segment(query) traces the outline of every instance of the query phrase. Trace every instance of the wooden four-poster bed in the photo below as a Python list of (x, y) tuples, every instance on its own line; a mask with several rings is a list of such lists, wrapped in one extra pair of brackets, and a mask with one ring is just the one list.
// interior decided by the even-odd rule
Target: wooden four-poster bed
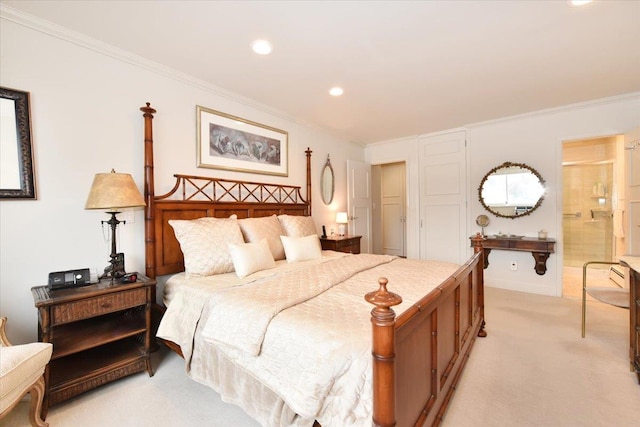
[[(347, 420), (338, 422), (341, 402), (348, 400), (346, 394), (336, 396), (335, 386), (326, 386), (327, 396), (310, 396), (302, 392), (311, 380), (295, 385), (302, 401), (313, 399), (318, 408), (304, 414), (296, 413), (296, 398), (280, 392), (274, 384), (287, 375), (286, 371), (266, 377), (264, 383), (254, 379), (273, 368), (260, 365), (262, 357), (267, 358), (271, 347), (278, 349), (275, 359), (298, 351), (269, 341), (270, 337), (280, 333), (268, 330), (257, 352), (249, 356), (234, 348), (213, 345), (221, 329), (235, 329), (245, 318), (220, 326), (206, 322), (213, 330), (204, 332), (204, 313), (209, 311), (205, 303), (194, 315), (194, 333), (180, 342), (173, 342), (171, 333), (164, 332), (164, 343), (186, 358), (192, 376), (200, 382), (209, 383), (227, 399), (241, 405), (251, 416), (262, 411), (274, 411), (269, 405), (283, 406), (278, 416), (259, 419), (265, 425), (362, 425), (391, 426), (438, 425), (443, 417), (477, 336), (484, 336), (483, 266), (481, 241), (476, 241), (474, 255), (463, 265), (451, 266), (414, 260), (384, 259), (381, 264), (343, 281), (353, 288), (362, 288), (362, 279), (369, 288), (344, 302), (338, 299), (336, 313), (328, 303), (314, 302), (318, 297), (284, 310), (275, 316), (269, 325), (274, 328), (285, 321), (279, 318), (297, 317), (300, 311), (310, 312), (314, 319), (328, 313), (328, 320), (354, 315), (362, 320), (343, 320), (338, 330), (317, 332), (306, 328), (316, 320), (301, 320), (286, 332), (292, 341), (308, 339), (316, 334), (329, 337), (332, 347), (324, 351), (324, 342), (312, 343), (313, 353), (327, 353), (327, 360), (333, 361), (347, 344), (336, 344), (343, 334), (353, 341), (355, 336), (364, 339), (367, 347), (365, 361), (367, 367), (366, 380), (361, 384)], [(218, 218), (222, 221), (237, 217), (238, 221), (252, 218), (273, 221), (276, 217), (311, 216), (311, 150), (307, 148), (306, 197), (302, 196), (300, 187), (182, 175), (176, 175), (175, 187), (165, 195), (155, 196), (152, 120), (156, 111), (148, 103), (140, 109), (144, 114), (145, 173), (144, 190), (146, 203), (145, 224), (146, 273), (151, 278), (185, 272), (185, 257), (172, 227), (179, 221), (189, 221), (204, 217)], [(202, 284), (197, 290), (176, 292), (164, 314), (161, 329), (173, 329), (163, 324), (173, 318), (182, 327), (190, 322), (170, 311), (178, 299), (183, 306), (178, 310), (188, 317), (192, 307), (186, 304), (189, 292), (197, 294), (196, 300), (202, 300)], [(234, 370), (237, 363), (243, 372), (259, 366), (249, 377), (233, 378), (234, 389), (225, 383), (226, 369)], [(209, 356), (210, 351), (217, 353), (215, 363), (207, 359), (207, 366), (221, 364), (220, 372), (213, 374), (193, 367)], [(323, 274), (333, 264), (375, 255), (343, 255), (340, 259), (323, 262), (318, 274)], [(255, 393), (267, 395), (263, 408), (254, 409), (255, 402), (245, 402), (255, 397)], [(334, 298), (342, 284), (320, 292), (319, 297)], [(296, 377), (324, 370), (326, 365), (318, 368), (306, 367)], [(416, 291), (405, 290), (406, 282), (421, 282)], [(364, 337), (356, 333), (364, 327), (373, 330)], [(404, 265), (418, 269), (419, 280), (412, 280), (413, 271)], [(225, 313), (231, 311), (225, 303), (215, 309)], [(369, 314), (363, 303), (364, 299), (374, 306)], [(304, 337), (294, 337), (298, 328), (304, 328)], [(403, 294), (405, 301), (398, 295), (387, 290), (387, 281), (389, 288)], [(307, 363), (286, 361), (288, 367)], [(232, 361), (232, 354), (240, 354), (240, 362)], [(243, 396), (242, 387), (250, 389), (248, 398)], [(341, 377), (330, 379), (330, 384), (342, 382)], [(357, 415), (362, 406), (371, 413)], [(360, 360), (348, 355), (350, 365)], [(201, 339), (208, 334), (215, 337), (206, 342)], [(393, 306), (403, 309), (396, 316)], [(227, 320), (228, 315), (218, 315), (218, 319)], [(258, 286), (259, 282), (251, 282), (248, 286)]]

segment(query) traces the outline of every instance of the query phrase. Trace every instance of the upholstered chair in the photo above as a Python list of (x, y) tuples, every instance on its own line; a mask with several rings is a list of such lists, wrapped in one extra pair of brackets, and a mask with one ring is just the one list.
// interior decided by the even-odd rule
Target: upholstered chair
[(29, 416), (31, 425), (35, 427), (45, 427), (49, 425), (41, 417), (42, 406), (45, 390), (44, 370), (51, 357), (53, 348), (52, 344), (39, 342), (12, 346), (5, 334), (6, 317), (0, 317), (0, 419), (10, 412), (27, 393), (31, 393), (31, 402)]

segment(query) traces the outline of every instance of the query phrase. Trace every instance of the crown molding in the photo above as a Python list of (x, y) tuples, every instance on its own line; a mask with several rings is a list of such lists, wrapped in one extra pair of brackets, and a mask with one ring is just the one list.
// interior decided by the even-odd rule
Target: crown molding
[(227, 90), (187, 74), (93, 38), (83, 34), (0, 3), (0, 18), (45, 34), (112, 58), (193, 87), (216, 95), (251, 108), (264, 112), (290, 122), (312, 129), (328, 133), (341, 140), (346, 140), (333, 131), (315, 124), (307, 122), (270, 106)]
[(363, 148), (387, 144), (395, 141), (415, 139), (422, 137), (438, 135), (493, 124), (535, 116), (585, 108), (631, 99), (640, 98), (640, 92), (634, 92), (611, 97), (577, 103), (510, 116), (467, 124), (457, 128), (442, 130), (427, 134), (411, 135), (390, 140), (367, 143), (345, 139), (334, 130), (300, 119), (266, 104), (256, 101), (176, 70), (83, 34), (45, 20), (0, 3), (0, 19), (6, 20), (112, 58), (204, 91), (302, 126), (329, 134), (336, 138)]
[(467, 124), (461, 127), (447, 129), (426, 134), (410, 135), (404, 137), (396, 138), (390, 140), (378, 141), (366, 144), (367, 149), (377, 146), (382, 146), (393, 143), (416, 140), (420, 138), (438, 136), (454, 132), (470, 130), (474, 128), (527, 118), (544, 115), (575, 110), (614, 103), (629, 100), (640, 99), (640, 92), (633, 92), (624, 94), (577, 103), (546, 109), (510, 116)]
[(582, 109), (596, 106), (609, 104), (627, 100), (632, 100), (636, 99), (640, 100), (640, 92), (632, 92), (624, 94), (603, 98), (576, 103), (545, 109), (533, 111), (531, 112), (484, 121), (474, 123), (463, 126), (468, 129), (478, 127), (527, 118), (543, 115)]

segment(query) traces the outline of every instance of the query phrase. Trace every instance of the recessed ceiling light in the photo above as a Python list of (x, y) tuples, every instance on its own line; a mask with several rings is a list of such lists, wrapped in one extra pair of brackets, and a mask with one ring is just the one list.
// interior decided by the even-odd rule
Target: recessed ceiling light
[(330, 95), (337, 97), (337, 96), (341, 96), (344, 92), (344, 90), (340, 87), (336, 87), (338, 86), (331, 88), (329, 91)]
[(569, 5), (575, 7), (583, 6), (587, 4), (592, 2), (592, 0), (568, 0)]
[(270, 54), (272, 50), (272, 46), (271, 45), (268, 41), (260, 39), (256, 40), (255, 40), (251, 43), (251, 47), (254, 52), (260, 55), (266, 55)]

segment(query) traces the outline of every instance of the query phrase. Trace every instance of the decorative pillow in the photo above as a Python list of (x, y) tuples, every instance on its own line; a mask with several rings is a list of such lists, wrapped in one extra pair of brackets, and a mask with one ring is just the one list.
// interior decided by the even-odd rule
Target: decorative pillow
[(279, 215), (278, 217), (286, 236), (293, 237), (302, 237), (312, 235), (317, 235), (316, 225), (315, 224), (312, 217), (308, 216)]
[(275, 215), (267, 217), (240, 219), (238, 222), (244, 238), (245, 242), (250, 243), (257, 242), (263, 239), (266, 239), (270, 250), (274, 260), (281, 260), (285, 258), (285, 255), (280, 236), (284, 234), (281, 224)]
[(322, 258), (322, 251), (320, 241), (317, 234), (301, 237), (280, 236), (285, 250), (286, 258), (288, 263)]
[(253, 243), (231, 244), (227, 245), (238, 277), (243, 278), (255, 272), (266, 269), (275, 267), (275, 262), (266, 239)]
[(193, 220), (169, 220), (184, 255), (185, 271), (187, 277), (194, 276), (206, 276), (234, 271), (233, 263), (228, 250), (228, 243), (238, 244), (245, 243), (236, 218), (222, 219), (206, 217)]

